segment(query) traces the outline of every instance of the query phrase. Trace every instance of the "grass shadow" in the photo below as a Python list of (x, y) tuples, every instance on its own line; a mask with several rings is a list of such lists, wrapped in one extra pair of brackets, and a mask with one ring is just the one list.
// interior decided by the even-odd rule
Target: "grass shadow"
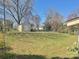
[(79, 57), (74, 57), (70, 58), (66, 57), (62, 58), (63, 57), (53, 57), (50, 59), (79, 59)]
[(47, 59), (43, 56), (39, 55), (23, 55), (11, 54), (7, 53), (6, 55), (1, 58), (4, 59)]
[(3, 51), (1, 52), (0, 53), (0, 59), (46, 59), (44, 56), (40, 55), (21, 55), (9, 53), (10, 49), (11, 50), (13, 49), (9, 47), (2, 48), (4, 47), (0, 48), (0, 51)]

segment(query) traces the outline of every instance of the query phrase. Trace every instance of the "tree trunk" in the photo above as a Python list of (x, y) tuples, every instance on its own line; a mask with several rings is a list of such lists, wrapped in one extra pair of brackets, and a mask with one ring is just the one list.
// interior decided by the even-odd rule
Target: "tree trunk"
[(18, 31), (21, 32), (22, 32), (22, 25), (20, 23), (17, 28)]

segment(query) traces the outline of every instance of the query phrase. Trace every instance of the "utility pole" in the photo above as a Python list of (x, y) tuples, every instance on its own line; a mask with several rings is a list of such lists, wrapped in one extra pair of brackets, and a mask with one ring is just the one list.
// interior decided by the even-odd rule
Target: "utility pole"
[(78, 27), (78, 37), (77, 44), (78, 46), (77, 45), (78, 49), (78, 57), (79, 55), (79, 24)]
[(4, 30), (5, 32), (5, 0), (3, 0), (4, 10), (4, 18), (3, 22)]
[(6, 17), (5, 12), (5, 0), (3, 0), (3, 5), (4, 11), (3, 9), (4, 13), (3, 12), (4, 16), (3, 25), (3, 43), (4, 43), (3, 47), (4, 57), (6, 54), (6, 45), (5, 34), (5, 17), (6, 19), (5, 15)]

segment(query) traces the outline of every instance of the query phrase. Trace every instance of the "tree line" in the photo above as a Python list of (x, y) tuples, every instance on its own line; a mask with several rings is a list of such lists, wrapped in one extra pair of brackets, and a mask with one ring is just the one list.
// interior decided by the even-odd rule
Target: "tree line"
[(56, 32), (69, 33), (73, 34), (77, 32), (77, 26), (67, 27), (66, 25), (66, 21), (69, 20), (73, 19), (74, 18), (79, 17), (79, 9), (77, 9), (71, 12), (70, 13), (65, 19), (64, 16), (62, 16), (59, 12), (52, 9), (49, 9), (46, 16), (46, 20), (44, 24), (44, 27), (46, 31), (52, 31)]
[[(6, 15), (11, 16), (8, 18), (11, 18), (13, 22), (16, 22), (17, 26), (17, 30), (21, 32), (23, 30), (23, 26), (22, 25), (25, 20), (27, 21), (28, 19), (29, 20), (29, 21), (28, 22), (29, 25), (30, 23), (30, 30), (33, 31), (31, 30), (36, 30), (34, 27), (38, 28), (39, 22), (39, 16), (37, 15), (33, 15), (33, 0), (22, 0), (24, 1), (20, 0), (5, 0), (5, 3), (4, 0), (0, 0), (0, 11), (3, 12), (2, 11), (4, 7), (4, 3), (5, 5), (5, 11)], [(0, 14), (4, 14), (4, 12), (3, 13)], [(33, 19), (31, 20), (30, 20), (29, 19)]]
[[(4, 4), (3, 1), (4, 0), (0, 0), (0, 14), (3, 15), (3, 9), (5, 3), (5, 5), (5, 12), (7, 16), (8, 14), (7, 18), (9, 15), (9, 18), (12, 18), (5, 22), (8, 23), (7, 25), (11, 27), (12, 29), (13, 27), (13, 26), (16, 22), (17, 26), (18, 27), (16, 27), (19, 32), (24, 31), (27, 29), (30, 31), (38, 31), (41, 29), (39, 29), (41, 25), (40, 24), (41, 19), (39, 15), (38, 16), (39, 12), (38, 14), (34, 14), (33, 9), (34, 0), (22, 0), (24, 1), (20, 0), (5, 0), (5, 2)], [(76, 27), (72, 27), (68, 28), (67, 27), (65, 23), (66, 23), (66, 20), (64, 18), (59, 12), (52, 9), (47, 9), (49, 10), (45, 13), (47, 13), (45, 18), (46, 18), (44, 23), (42, 27), (43, 29), (41, 30), (45, 31), (50, 31), (59, 32), (68, 33), (68, 30), (70, 30), (70, 32), (75, 32), (73, 31), (77, 28)], [(79, 17), (79, 13), (78, 8), (77, 10), (70, 12), (70, 13), (67, 18), (67, 20), (77, 17)], [(0, 23), (0, 27), (1, 25), (0, 29), (2, 29), (2, 23)], [(12, 24), (9, 24), (10, 22)], [(1, 20), (0, 22), (2, 22)], [(9, 21), (10, 20), (12, 21)]]

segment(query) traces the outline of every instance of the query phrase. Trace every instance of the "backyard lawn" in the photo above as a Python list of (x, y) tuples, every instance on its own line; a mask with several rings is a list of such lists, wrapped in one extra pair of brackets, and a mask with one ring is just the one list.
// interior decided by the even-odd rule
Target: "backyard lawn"
[(6, 57), (8, 56), (8, 59), (14, 58), (15, 59), (16, 59), (15, 57), (16, 55), (17, 59), (43, 59), (47, 58), (48, 59), (55, 59), (55, 57), (59, 58), (57, 57), (64, 58), (66, 57), (71, 58), (77, 56), (77, 53), (73, 51), (69, 50), (72, 49), (74, 47), (75, 43), (73, 43), (77, 41), (77, 36), (76, 35), (72, 35), (60, 33), (56, 33), (52, 32), (54, 33), (48, 32), (35, 32), (37, 33), (34, 32), (30, 33), (32, 32), (28, 33), (7, 33), (5, 37), (6, 39), (6, 46), (10, 48), (7, 52)]

